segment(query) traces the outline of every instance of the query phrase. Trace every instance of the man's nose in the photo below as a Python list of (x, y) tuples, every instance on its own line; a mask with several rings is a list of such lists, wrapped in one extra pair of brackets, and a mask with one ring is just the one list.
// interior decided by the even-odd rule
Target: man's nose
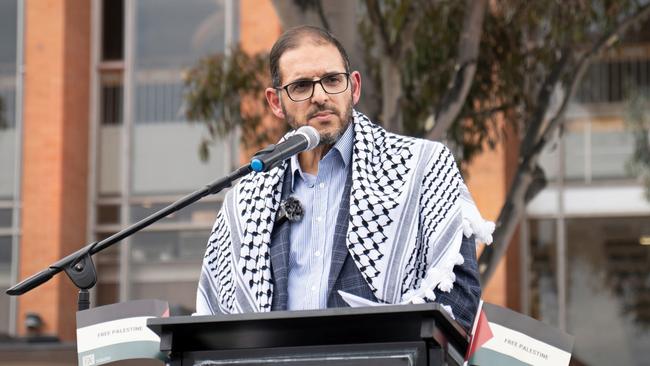
[(321, 83), (315, 83), (314, 85), (314, 89), (313, 94), (311, 99), (312, 103), (321, 104), (325, 103), (328, 99), (330, 95), (325, 92), (324, 88)]

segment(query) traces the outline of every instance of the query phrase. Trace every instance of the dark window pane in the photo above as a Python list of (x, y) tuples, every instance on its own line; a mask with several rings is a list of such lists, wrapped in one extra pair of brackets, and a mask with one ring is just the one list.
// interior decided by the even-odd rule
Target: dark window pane
[(102, 27), (102, 60), (123, 60), (124, 18), (124, 4), (123, 0), (103, 0)]
[(102, 125), (121, 125), (123, 121), (123, 74), (120, 72), (106, 72), (101, 75), (100, 104), (100, 121)]
[(12, 218), (13, 210), (10, 208), (3, 208), (1, 209), (0, 210), (0, 227), (7, 228), (13, 227), (12, 226)]
[(9, 296), (4, 293), (4, 289), (8, 288), (11, 284), (11, 271), (12, 249), (12, 237), (8, 236), (0, 236), (0, 288), (4, 288), (0, 296), (0, 335), (7, 333), (9, 328)]
[(9, 330), (9, 316), (10, 296), (6, 295), (3, 290), (0, 294), (0, 335), (8, 334)]
[(139, 232), (132, 236), (131, 258), (133, 262), (139, 263), (158, 262), (168, 262), (173, 260), (176, 256), (176, 250), (177, 236), (172, 232)]
[(97, 222), (99, 225), (108, 224), (120, 224), (120, 206), (116, 204), (105, 204), (103, 205), (99, 205), (97, 209)]
[(190, 282), (154, 283), (133, 283), (133, 299), (159, 299), (169, 302), (171, 315), (188, 315), (194, 312), (195, 307), (196, 291), (197, 285), (195, 280)]
[(630, 97), (631, 92), (641, 87), (648, 85), (647, 72), (650, 62), (645, 58), (639, 59), (607, 60), (594, 62), (589, 67), (582, 81), (576, 94), (576, 101), (579, 103), (614, 103), (623, 102)]
[(175, 69), (191, 65), (201, 56), (223, 50), (224, 46), (224, 34), (225, 16), (223, 0), (137, 0), (135, 38), (137, 53), (136, 65), (138, 69), (144, 68), (171, 68)]
[(184, 231), (159, 231), (141, 232), (136, 234), (132, 237), (131, 260), (135, 263), (142, 263), (140, 264), (180, 261), (189, 262), (195, 262), (199, 265), (204, 253), (208, 235), (208, 231), (200, 230), (186, 230)]
[(0, 236), (0, 278), (1, 278), (9, 273), (11, 264), (12, 256), (12, 236)]
[(4, 0), (0, 2), (0, 71), (2, 71), (2, 67), (5, 66), (15, 67), (16, 57), (16, 50), (17, 40), (16, 36), (17, 26), (17, 0)]

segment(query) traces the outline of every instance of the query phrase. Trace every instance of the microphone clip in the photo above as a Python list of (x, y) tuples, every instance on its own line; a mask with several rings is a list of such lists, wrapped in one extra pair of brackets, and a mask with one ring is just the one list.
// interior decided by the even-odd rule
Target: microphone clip
[(278, 216), (275, 223), (276, 226), (282, 224), (286, 221), (294, 222), (298, 222), (302, 220), (304, 214), (304, 210), (302, 205), (300, 201), (291, 195), (290, 197), (280, 203), (280, 207), (278, 212)]

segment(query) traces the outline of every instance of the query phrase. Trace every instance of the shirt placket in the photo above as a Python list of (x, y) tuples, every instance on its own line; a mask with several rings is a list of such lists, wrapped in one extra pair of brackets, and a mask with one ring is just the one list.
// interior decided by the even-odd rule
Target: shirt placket
[(314, 185), (312, 188), (314, 213), (314, 223), (313, 227), (314, 231), (311, 237), (315, 239), (311, 254), (314, 271), (312, 273), (311, 284), (316, 287), (316, 292), (310, 301), (313, 308), (321, 308), (325, 307), (326, 287), (323, 288), (323, 281), (327, 274), (325, 273), (326, 263), (324, 262), (325, 252), (324, 253), (327, 237), (327, 211), (329, 199), (328, 195), (327, 184), (331, 176), (332, 168), (328, 158), (321, 161), (318, 174)]

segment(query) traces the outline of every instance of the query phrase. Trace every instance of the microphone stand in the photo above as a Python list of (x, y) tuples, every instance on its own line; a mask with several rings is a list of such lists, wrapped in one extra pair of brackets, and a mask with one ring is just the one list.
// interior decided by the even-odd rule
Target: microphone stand
[[(43, 284), (63, 270), (79, 289), (78, 310), (87, 310), (90, 304), (88, 290), (94, 286), (97, 279), (95, 267), (91, 256), (101, 251), (173, 213), (197, 201), (206, 196), (218, 193), (224, 189), (230, 187), (234, 181), (246, 175), (252, 171), (250, 164), (239, 168), (225, 177), (217, 180), (198, 190), (180, 199), (166, 207), (118, 232), (103, 240), (89, 244), (64, 258), (52, 264), (48, 268), (37, 273), (8, 289), (6, 293), (13, 296), (21, 295)], [(273, 150), (274, 144), (257, 153), (256, 156)]]

